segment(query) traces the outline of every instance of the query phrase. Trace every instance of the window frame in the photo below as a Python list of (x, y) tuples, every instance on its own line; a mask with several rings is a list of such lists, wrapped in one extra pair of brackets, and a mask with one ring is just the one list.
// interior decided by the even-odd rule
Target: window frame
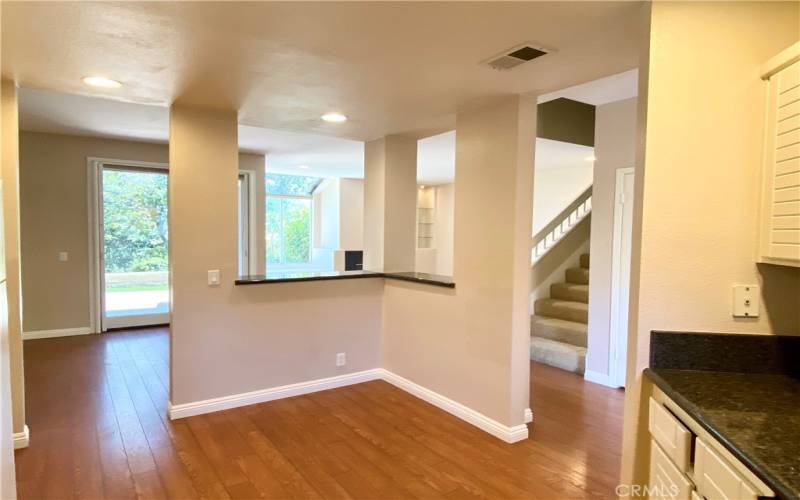
[(257, 200), (255, 179), (257, 174), (251, 170), (240, 170), (237, 179), (237, 202), (238, 262), (238, 275), (245, 275), (257, 274), (258, 264), (257, 234), (256, 230), (257, 222)]
[(285, 262), (284, 233), (284, 207), (282, 202), (280, 205), (280, 235), (279, 239), (280, 249), (279, 253), (282, 262), (278, 263), (269, 263), (269, 250), (267, 246), (265, 253), (265, 266), (267, 272), (271, 269), (285, 270), (290, 269), (307, 269), (313, 267), (313, 239), (314, 217), (314, 205), (313, 194), (308, 196), (300, 195), (274, 194), (266, 192), (264, 205), (265, 209), (265, 237), (269, 236), (268, 222), (269, 198), (284, 199), (308, 200), (309, 204), (309, 238), (308, 261), (300, 263), (289, 263)]

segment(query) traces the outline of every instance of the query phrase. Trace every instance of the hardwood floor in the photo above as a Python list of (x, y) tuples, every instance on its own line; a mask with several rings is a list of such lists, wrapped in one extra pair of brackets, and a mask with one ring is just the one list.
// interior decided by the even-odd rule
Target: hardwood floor
[(168, 334), (166, 329), (149, 329), (97, 335), (25, 341), (27, 421), (32, 435), (29, 448), (16, 451), (19, 498), (355, 498), (613, 498), (619, 470), (623, 392), (584, 382), (580, 376), (532, 363), (532, 399), (534, 416), (530, 439), (510, 446), (381, 380), (318, 393), (174, 421), (166, 416), (168, 377)]

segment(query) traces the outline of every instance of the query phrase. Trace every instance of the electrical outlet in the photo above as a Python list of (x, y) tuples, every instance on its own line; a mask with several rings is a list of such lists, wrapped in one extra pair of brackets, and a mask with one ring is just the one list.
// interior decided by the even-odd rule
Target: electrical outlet
[(336, 366), (338, 367), (345, 366), (346, 364), (346, 353), (338, 353), (336, 356)]

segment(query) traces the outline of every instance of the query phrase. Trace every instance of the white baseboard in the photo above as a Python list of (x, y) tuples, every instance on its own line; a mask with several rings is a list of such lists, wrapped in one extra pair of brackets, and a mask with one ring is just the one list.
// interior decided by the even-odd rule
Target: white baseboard
[(524, 410), (524, 421), (527, 425), (527, 423), (531, 423), (533, 420), (533, 416), (532, 411), (529, 407)]
[(170, 401), (168, 405), (170, 419), (177, 419), (249, 405), (341, 387), (373, 380), (381, 379), (381, 369), (372, 369), (343, 375), (282, 386), (261, 390), (216, 398), (194, 402), (174, 405)]
[(24, 425), (22, 432), (14, 433), (13, 436), (13, 445), (14, 449), (25, 448), (29, 446), (30, 438), (30, 434), (28, 426)]
[(91, 327), (70, 328), (65, 329), (45, 330), (23, 332), (22, 337), (23, 340), (39, 339), (48, 338), (93, 334)]
[(610, 376), (607, 374), (594, 371), (590, 370), (585, 370), (584, 379), (591, 382), (609, 387), (616, 388), (619, 386), (612, 384)]
[[(508, 443), (512, 443), (526, 439), (528, 435), (528, 429), (525, 424), (509, 427), (486, 416), (479, 412), (384, 369), (379, 368), (343, 375), (244, 393), (188, 403), (174, 405), (170, 402), (168, 406), (168, 417), (172, 420), (208, 413), (244, 406), (356, 384), (373, 380), (382, 379), (411, 394), (467, 422)], [(529, 408), (525, 410), (525, 423), (529, 422), (533, 418)]]
[(512, 427), (507, 426), (477, 411), (389, 371), (382, 368), (384, 380), (429, 403), (440, 408), (500, 439), (508, 443), (514, 443), (528, 438), (528, 429), (526, 425), (522, 424)]

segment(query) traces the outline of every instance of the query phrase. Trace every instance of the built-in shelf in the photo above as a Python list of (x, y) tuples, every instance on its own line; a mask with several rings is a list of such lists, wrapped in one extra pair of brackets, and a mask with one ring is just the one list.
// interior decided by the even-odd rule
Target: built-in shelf
[(431, 187), (424, 188), (420, 187), (417, 193), (417, 249), (430, 249), (435, 247), (434, 243), (435, 225), (435, 188)]

